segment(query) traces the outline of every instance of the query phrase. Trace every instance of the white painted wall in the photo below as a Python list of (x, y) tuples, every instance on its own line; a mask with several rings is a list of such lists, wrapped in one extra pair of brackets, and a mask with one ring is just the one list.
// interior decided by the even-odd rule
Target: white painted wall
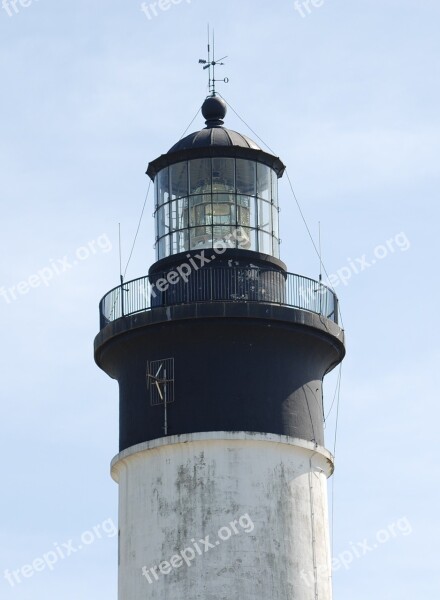
[[(119, 572), (119, 600), (238, 600), (331, 600), (330, 557), (327, 504), (327, 479), (333, 468), (331, 455), (324, 449), (305, 441), (269, 434), (214, 432), (164, 438), (136, 446), (121, 453), (112, 461), (112, 476), (119, 484), (119, 525), (120, 529)], [(198, 541), (208, 536), (212, 548)], [(150, 569), (162, 563), (162, 571), (156, 568), (154, 576)], [(183, 562), (182, 550), (190, 565)], [(169, 564), (173, 555), (175, 568)], [(150, 580), (141, 572), (143, 567)]]

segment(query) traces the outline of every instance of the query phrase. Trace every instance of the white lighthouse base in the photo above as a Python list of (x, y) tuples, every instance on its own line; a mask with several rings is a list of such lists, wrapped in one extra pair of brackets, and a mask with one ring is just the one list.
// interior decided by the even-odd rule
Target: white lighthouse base
[(137, 445), (122, 452), (112, 461), (112, 476), (119, 485), (119, 600), (321, 600), (331, 600), (331, 569), (327, 503), (327, 479), (333, 471), (332, 457), (328, 451), (303, 440), (269, 434), (234, 432), (210, 432), (168, 437)]

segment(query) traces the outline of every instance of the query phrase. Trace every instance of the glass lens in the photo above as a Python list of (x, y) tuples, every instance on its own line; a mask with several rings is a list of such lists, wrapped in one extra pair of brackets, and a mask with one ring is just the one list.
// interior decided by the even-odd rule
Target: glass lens
[(212, 161), (212, 192), (228, 192), (235, 193), (235, 160), (231, 158), (214, 158)]
[(256, 196), (256, 162), (241, 159), (237, 159), (236, 164), (236, 185), (237, 193), (247, 195)]
[(170, 169), (166, 168), (158, 173), (157, 180), (158, 195), (157, 199), (158, 201), (158, 205), (161, 205), (169, 201), (169, 170)]
[(194, 194), (211, 193), (211, 180), (212, 176), (211, 169), (211, 159), (197, 159), (189, 162), (190, 168), (190, 194)]
[(272, 254), (272, 236), (261, 231), (259, 231), (258, 239), (259, 243), (259, 252), (263, 253), (264, 254)]
[(170, 174), (171, 196), (173, 199), (183, 197), (188, 195), (188, 162), (183, 162), (170, 166)]
[(269, 167), (258, 162), (257, 169), (257, 193), (258, 197), (270, 201), (271, 199), (272, 188), (271, 183), (271, 171)]
[(260, 199), (258, 202), (259, 209), (258, 214), (258, 224), (259, 228), (269, 233), (272, 233), (272, 205)]
[(275, 172), (273, 170), (271, 174), (272, 184), (272, 201), (274, 205), (278, 206), (278, 178)]

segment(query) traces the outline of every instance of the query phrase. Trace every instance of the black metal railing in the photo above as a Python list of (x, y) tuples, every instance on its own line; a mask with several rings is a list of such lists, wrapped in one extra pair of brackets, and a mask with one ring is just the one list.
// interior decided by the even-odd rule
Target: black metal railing
[(143, 277), (126, 282), (107, 293), (100, 302), (100, 321), (101, 329), (111, 322), (122, 317), (151, 310), (158, 307), (205, 302), (252, 302), (273, 304), (305, 310), (322, 315), (338, 324), (338, 300), (336, 294), (326, 286), (309, 278), (290, 273), (256, 267), (223, 267), (206, 268), (191, 272), (175, 270)]

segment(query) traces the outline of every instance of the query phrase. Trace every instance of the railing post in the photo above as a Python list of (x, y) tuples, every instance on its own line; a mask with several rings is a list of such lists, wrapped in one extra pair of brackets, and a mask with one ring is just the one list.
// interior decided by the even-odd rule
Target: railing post
[(121, 316), (123, 317), (125, 316), (124, 297), (123, 277), (122, 273), (120, 277), (121, 279), (121, 288), (120, 286), (121, 294)]

